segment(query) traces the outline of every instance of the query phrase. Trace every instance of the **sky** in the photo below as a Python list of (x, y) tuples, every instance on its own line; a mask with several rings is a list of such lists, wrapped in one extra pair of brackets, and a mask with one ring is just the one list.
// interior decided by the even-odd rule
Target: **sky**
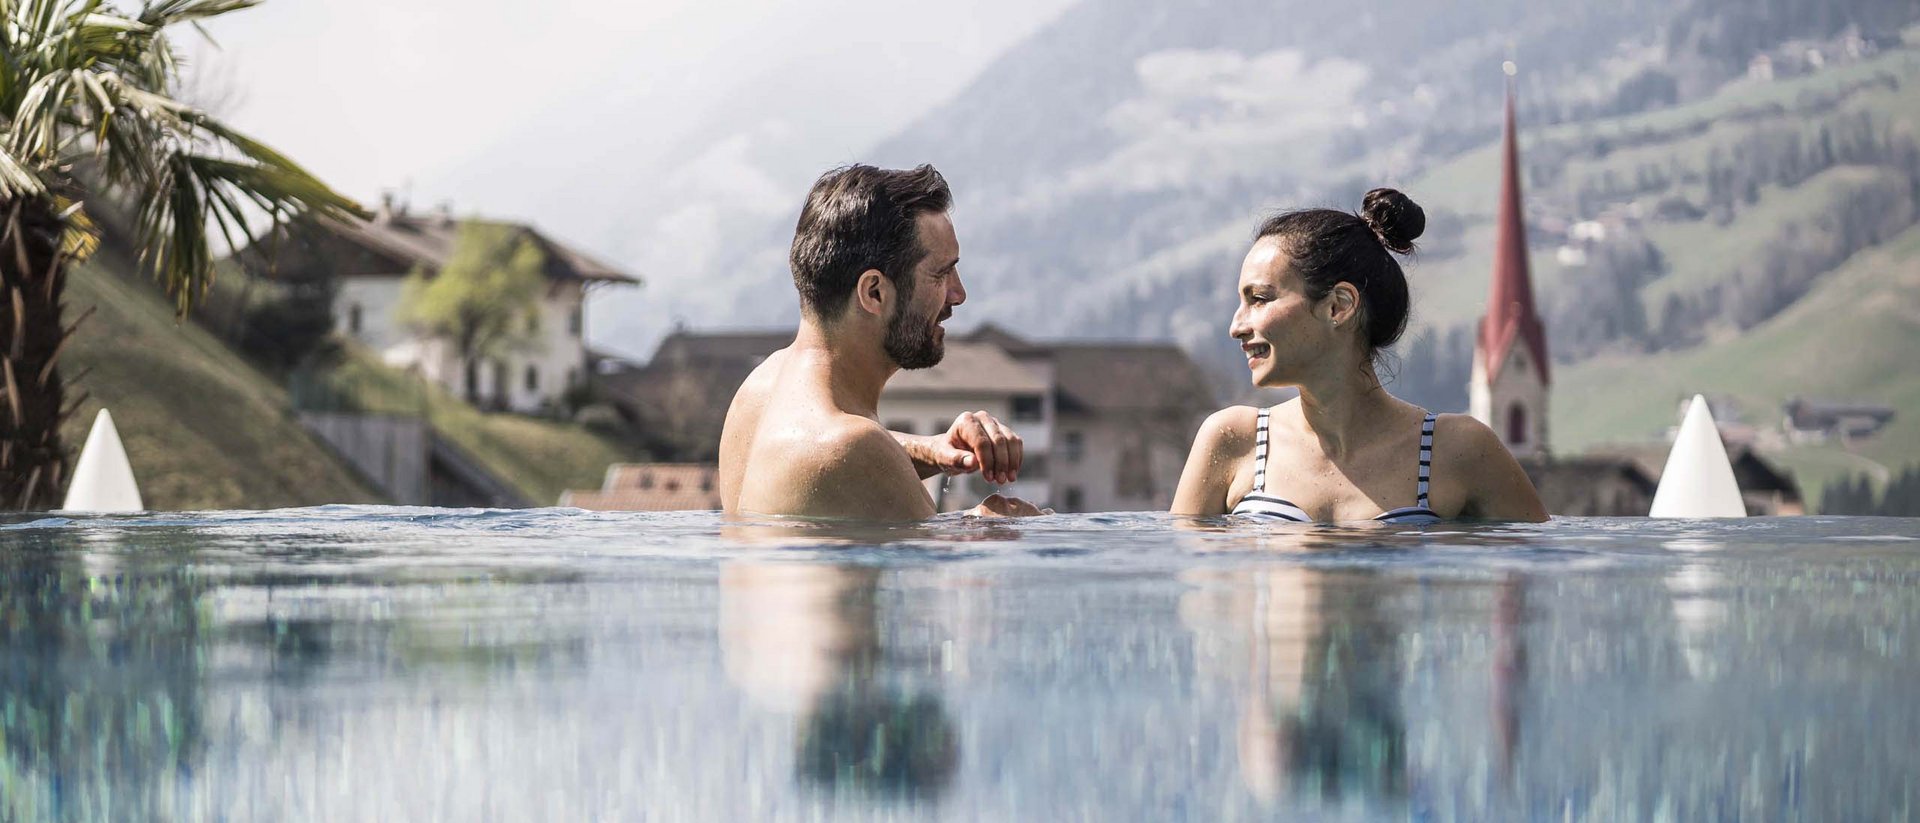
[(811, 179), (827, 167), (862, 159), (861, 153), (959, 91), (998, 55), (1062, 12), (1073, 0), (993, 0), (932, 4), (860, 0), (669, 0), (532, 3), (492, 0), (272, 0), (207, 23), (211, 44), (189, 33), (190, 85), (206, 106), (371, 207), (390, 191), (420, 210), (448, 203), (456, 214), (521, 220), (645, 278), (648, 285), (625, 294), (602, 291), (588, 307), (589, 337), (594, 345), (640, 358), (674, 321), (724, 326), (715, 306), (690, 298), (718, 250), (745, 229), (797, 208)]

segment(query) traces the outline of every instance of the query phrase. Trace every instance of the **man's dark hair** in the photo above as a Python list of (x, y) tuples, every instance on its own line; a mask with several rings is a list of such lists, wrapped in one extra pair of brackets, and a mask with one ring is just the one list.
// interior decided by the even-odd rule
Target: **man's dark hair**
[(911, 296), (914, 283), (911, 274), (926, 252), (918, 241), (916, 222), (919, 215), (949, 211), (952, 201), (950, 189), (941, 174), (929, 164), (910, 170), (888, 170), (866, 165), (851, 165), (826, 172), (814, 184), (799, 218), (790, 252), (790, 265), (803, 312), (814, 318), (831, 318), (846, 305), (862, 272), (875, 268), (887, 276), (906, 299)]

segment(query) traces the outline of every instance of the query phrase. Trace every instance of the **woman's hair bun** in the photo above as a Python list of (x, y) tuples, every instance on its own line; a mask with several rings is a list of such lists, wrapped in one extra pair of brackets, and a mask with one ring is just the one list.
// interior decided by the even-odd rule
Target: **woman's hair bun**
[(1408, 254), (1414, 250), (1414, 242), (1425, 229), (1425, 215), (1423, 209), (1409, 197), (1397, 190), (1388, 188), (1377, 188), (1368, 192), (1363, 199), (1362, 218), (1388, 250), (1401, 254)]

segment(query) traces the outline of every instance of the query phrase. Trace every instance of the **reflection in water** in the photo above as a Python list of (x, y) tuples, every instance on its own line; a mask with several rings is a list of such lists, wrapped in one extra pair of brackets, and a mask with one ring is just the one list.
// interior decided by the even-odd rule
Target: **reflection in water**
[(1399, 695), (1401, 682), (1396, 628), (1382, 616), (1380, 600), (1387, 592), (1376, 573), (1361, 571), (1333, 573), (1299, 568), (1269, 571), (1256, 576), (1251, 626), (1253, 670), (1240, 726), (1242, 761), (1249, 787), (1264, 799), (1283, 791), (1335, 798), (1347, 793), (1392, 797), (1404, 796), (1406, 767), (1405, 725)]
[(196, 652), (206, 631), (206, 617), (196, 602), (206, 587), (190, 567), (165, 550), (152, 557), (112, 556), (113, 540), (82, 541), (76, 532), (45, 530), (14, 539), (0, 557), (0, 759), (0, 819), (146, 819), (176, 814), (170, 799), (174, 774), (192, 771), (204, 751), (204, 662)]
[(1277, 566), (1220, 575), (1188, 574), (1188, 583), (1227, 585), (1226, 591), (1211, 595), (1192, 593), (1181, 608), (1190, 628), (1201, 634), (1235, 629), (1244, 641), (1247, 673), (1241, 692), (1237, 736), (1241, 778), (1246, 788), (1262, 802), (1273, 803), (1283, 797), (1330, 802), (1348, 796), (1391, 800), (1405, 796), (1407, 764), (1406, 728), (1400, 694), (1402, 684), (1397, 625), (1387, 617), (1382, 601), (1392, 588), (1377, 572), (1365, 569), (1321, 570), (1299, 566)]
[(1435, 530), (1174, 528), (1164, 515), (1056, 516), (1003, 528), (956, 519), (913, 530), (732, 537), (716, 516), (363, 509), (0, 522), (0, 820), (1124, 820), (1369, 819), (1494, 820), (1872, 820), (1908, 818), (1920, 793), (1920, 714), (1911, 698), (1920, 658), (1920, 521), (1764, 519), (1713, 527), (1634, 520)]
[[(1260, 804), (1301, 810), (1353, 802), (1390, 809), (1407, 807), (1417, 785), (1443, 784), (1476, 773), (1511, 788), (1521, 768), (1523, 697), (1529, 687), (1527, 577), (1505, 573), (1492, 586), (1447, 584), (1447, 592), (1421, 595), (1458, 618), (1462, 637), (1484, 637), (1484, 642), (1441, 650), (1414, 637), (1437, 626), (1431, 614), (1420, 624), (1410, 624), (1407, 580), (1381, 568), (1275, 564), (1231, 571), (1191, 570), (1181, 577), (1192, 588), (1181, 597), (1180, 612), (1201, 656), (1236, 662), (1223, 669), (1238, 695), (1234, 737), (1241, 784)], [(1436, 654), (1453, 667), (1477, 657), (1476, 671), (1449, 686), (1476, 699), (1453, 703), (1436, 691)], [(1409, 669), (1424, 671), (1414, 693), (1447, 703), (1449, 708), (1421, 713), (1408, 707)], [(1314, 563), (1311, 543), (1290, 537), (1282, 544), (1266, 543), (1295, 562)], [(1410, 742), (1418, 725), (1442, 750), (1415, 757)], [(1474, 751), (1487, 754), (1487, 769), (1476, 771)]]
[(849, 789), (878, 796), (916, 797), (936, 795), (948, 785), (958, 763), (959, 740), (951, 719), (936, 695), (908, 690), (890, 682), (885, 670), (881, 623), (876, 599), (881, 573), (872, 567), (785, 562), (736, 562), (723, 566), (720, 576), (720, 635), (728, 677), (757, 704), (797, 715), (796, 773), (806, 782), (834, 791)]
[(1492, 625), (1494, 645), (1490, 688), (1498, 774), (1503, 784), (1512, 781), (1521, 729), (1520, 696), (1527, 686), (1527, 652), (1523, 630), (1526, 622), (1526, 581), (1522, 575), (1510, 574), (1503, 577), (1497, 588)]

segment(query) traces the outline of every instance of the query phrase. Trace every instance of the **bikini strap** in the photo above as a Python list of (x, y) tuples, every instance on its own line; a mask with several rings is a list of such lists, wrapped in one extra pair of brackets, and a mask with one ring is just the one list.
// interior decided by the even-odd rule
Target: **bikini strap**
[(1269, 422), (1270, 408), (1263, 407), (1259, 410), (1257, 418), (1256, 445), (1254, 460), (1256, 469), (1253, 484), (1253, 490), (1262, 493), (1266, 492), (1265, 479), (1269, 438)]
[(1421, 508), (1429, 508), (1429, 490), (1430, 470), (1432, 459), (1432, 446), (1437, 415), (1429, 411), (1424, 418), (1421, 435), (1419, 457), (1417, 506)]

